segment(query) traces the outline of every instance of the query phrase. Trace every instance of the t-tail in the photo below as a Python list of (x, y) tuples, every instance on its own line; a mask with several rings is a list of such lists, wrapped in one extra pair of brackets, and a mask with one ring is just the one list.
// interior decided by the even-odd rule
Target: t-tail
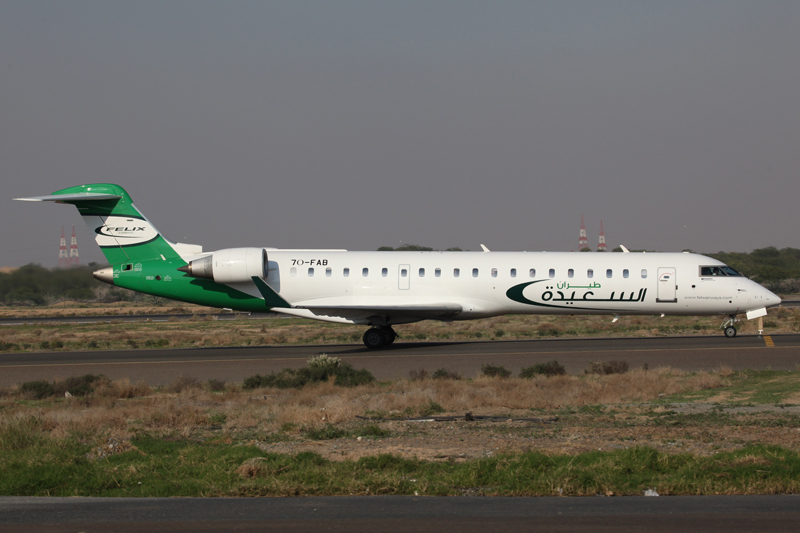
[(25, 201), (48, 201), (74, 205), (95, 235), (95, 239), (111, 266), (94, 272), (95, 278), (110, 284), (154, 295), (210, 306), (253, 311), (264, 311), (273, 307), (289, 307), (288, 303), (275, 293), (265, 282), (267, 267), (266, 251), (262, 249), (233, 249), (204, 254), (201, 246), (172, 242), (163, 237), (153, 224), (136, 208), (127, 192), (120, 185), (100, 183), (69, 187), (45, 196), (16, 198)]
[(111, 265), (149, 261), (182, 261), (182, 256), (202, 254), (202, 247), (169, 242), (158, 231), (155, 227), (134, 205), (128, 193), (120, 185), (110, 184), (91, 184), (66, 188), (55, 192), (48, 196), (19, 198), (25, 201), (47, 201), (75, 205), (89, 228), (94, 232), (96, 241)]

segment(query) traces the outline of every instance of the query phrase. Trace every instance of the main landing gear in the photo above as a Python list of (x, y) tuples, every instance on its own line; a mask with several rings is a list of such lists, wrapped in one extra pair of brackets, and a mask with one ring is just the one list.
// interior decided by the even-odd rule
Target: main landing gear
[(724, 335), (729, 338), (734, 338), (737, 334), (737, 330), (734, 324), (739, 321), (735, 314), (729, 316), (723, 323), (720, 328), (724, 330)]
[(378, 327), (373, 327), (366, 331), (363, 337), (363, 341), (366, 347), (370, 349), (375, 349), (392, 344), (397, 337), (396, 332), (389, 326), (376, 326)]

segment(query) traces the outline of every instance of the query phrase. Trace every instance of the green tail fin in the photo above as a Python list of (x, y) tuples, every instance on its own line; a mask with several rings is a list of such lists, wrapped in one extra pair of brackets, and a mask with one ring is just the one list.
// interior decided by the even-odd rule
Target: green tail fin
[(56, 191), (49, 196), (19, 199), (33, 201), (50, 201), (75, 205), (89, 228), (94, 231), (96, 240), (110, 264), (158, 260), (182, 260), (173, 244), (165, 239), (143, 214), (138, 211), (127, 192), (120, 185), (99, 183), (71, 187)]

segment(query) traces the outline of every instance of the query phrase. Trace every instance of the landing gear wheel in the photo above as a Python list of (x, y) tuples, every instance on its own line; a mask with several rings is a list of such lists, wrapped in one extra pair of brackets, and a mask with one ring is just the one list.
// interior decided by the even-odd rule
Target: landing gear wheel
[(729, 338), (732, 338), (736, 336), (737, 332), (736, 328), (733, 326), (729, 326), (724, 329), (724, 335)]
[(381, 347), (386, 344), (388, 344), (387, 339), (381, 329), (375, 328), (371, 328), (367, 330), (363, 336), (363, 341), (365, 345), (368, 349), (376, 349)]
[(396, 340), (397, 336), (396, 332), (390, 327), (381, 328), (382, 333), (384, 334), (385, 340), (385, 345), (390, 345)]

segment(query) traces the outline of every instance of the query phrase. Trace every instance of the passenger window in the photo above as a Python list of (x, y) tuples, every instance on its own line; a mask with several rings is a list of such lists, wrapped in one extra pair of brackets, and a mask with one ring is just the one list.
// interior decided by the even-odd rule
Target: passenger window
[(344, 268), (343, 271), (343, 277), (349, 277), (350, 269), (348, 268)]
[(491, 276), (496, 279), (498, 272), (496, 268), (492, 268), (491, 271)]
[(646, 269), (642, 269), (641, 272), (641, 276), (643, 279), (647, 278), (647, 271)]
[(381, 273), (383, 278), (388, 276), (388, 268), (383, 267)]
[(479, 269), (477, 268), (473, 268), (472, 271), (472, 276), (474, 277), (478, 277), (479, 273)]
[(536, 275), (536, 270), (535, 268), (531, 268), (529, 271), (529, 276), (530, 278), (534, 278)]
[(593, 269), (588, 269), (587, 272), (587, 277), (589, 278), (593, 278)]
[(363, 268), (362, 271), (362, 276), (364, 277), (368, 277), (369, 271), (369, 269), (367, 268)]
[(309, 277), (313, 277), (314, 275), (314, 269), (313, 267), (309, 267), (308, 270), (308, 275)]
[(455, 268), (454, 271), (454, 277), (459, 277), (460, 275), (460, 270), (459, 268)]
[(296, 277), (297, 273), (297, 269), (296, 267), (292, 267), (290, 270), (290, 276), (292, 277)]
[(331, 267), (327, 267), (329, 268), (326, 268), (326, 273), (325, 271), (326, 277), (331, 277), (332, 273), (332, 271)]
[(419, 271), (419, 277), (424, 277), (425, 275), (425, 268), (420, 268)]
[(408, 276), (408, 270), (404, 268), (402, 268), (400, 274), (401, 272), (401, 277), (405, 278), (406, 277)]
[(441, 270), (440, 268), (436, 268), (435, 271), (435, 277), (440, 277), (441, 275)]
[(554, 278), (555, 276), (555, 269), (551, 269), (553, 268), (549, 269), (549, 276), (550, 278)]
[(629, 271), (628, 269), (624, 269), (623, 272), (623, 278), (628, 278), (629, 276)]
[(612, 278), (613, 273), (612, 270), (613, 269), (607, 269), (606, 274), (607, 278)]
[(515, 279), (517, 272), (516, 268), (512, 268), (510, 271), (510, 276)]
[(568, 269), (568, 276), (569, 278), (573, 278), (574, 276), (574, 269)]

